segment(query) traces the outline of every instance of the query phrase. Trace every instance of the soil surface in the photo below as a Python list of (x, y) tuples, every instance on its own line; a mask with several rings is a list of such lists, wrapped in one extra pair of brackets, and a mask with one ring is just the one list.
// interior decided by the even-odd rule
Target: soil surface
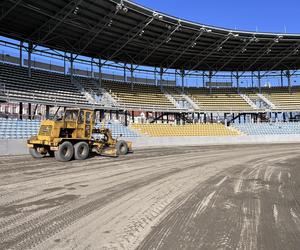
[(35, 161), (29, 156), (18, 156), (0, 157), (0, 249), (144, 249), (213, 249), (299, 249), (300, 243), (300, 144), (285, 145), (250, 145), (187, 147), (136, 150), (133, 154), (116, 158), (107, 158), (96, 156), (84, 161), (73, 161), (66, 163), (60, 163), (49, 157)]

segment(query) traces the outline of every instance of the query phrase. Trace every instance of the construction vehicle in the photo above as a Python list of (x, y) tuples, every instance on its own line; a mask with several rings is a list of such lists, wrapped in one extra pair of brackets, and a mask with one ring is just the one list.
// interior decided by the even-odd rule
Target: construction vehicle
[(125, 155), (130, 152), (132, 152), (132, 143), (127, 141), (114, 139), (110, 130), (104, 127), (95, 127), (96, 114), (97, 110), (83, 109), (65, 109), (65, 110), (61, 118), (56, 118), (57, 113), (54, 118), (42, 122), (37, 136), (31, 137), (27, 142), (30, 154), (35, 158), (43, 158), (48, 154), (49, 156), (53, 156), (59, 161), (67, 162), (73, 159), (78, 160), (86, 160), (92, 151), (100, 155), (111, 156), (116, 157), (120, 155)]

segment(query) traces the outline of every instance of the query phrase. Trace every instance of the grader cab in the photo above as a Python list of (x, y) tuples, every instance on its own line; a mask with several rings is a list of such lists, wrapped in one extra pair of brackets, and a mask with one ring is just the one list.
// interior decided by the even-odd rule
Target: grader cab
[(69, 161), (74, 158), (77, 160), (86, 160), (92, 151), (100, 155), (113, 156), (124, 155), (132, 151), (132, 142), (114, 139), (110, 130), (106, 128), (95, 128), (96, 110), (82, 109), (67, 109), (62, 117), (43, 121), (41, 124), (38, 135), (30, 138), (27, 142), (30, 154), (35, 158), (42, 158), (48, 154), (49, 156), (53, 156), (59, 161)]

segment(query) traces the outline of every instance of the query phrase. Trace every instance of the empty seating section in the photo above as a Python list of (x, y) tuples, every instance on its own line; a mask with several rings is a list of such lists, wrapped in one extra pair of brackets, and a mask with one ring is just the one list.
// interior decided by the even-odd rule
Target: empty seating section
[(271, 88), (264, 88), (262, 91), (263, 95), (269, 99), (274, 105), (276, 105), (277, 109), (284, 110), (299, 110), (300, 108), (300, 88), (296, 87), (292, 88), (291, 93), (289, 93), (288, 88), (284, 87), (275, 87)]
[(171, 136), (236, 136), (241, 134), (238, 131), (225, 126), (221, 124), (195, 124), (181, 125), (159, 124), (132, 124), (131, 127), (137, 130), (141, 133), (145, 135), (154, 137)]
[(26, 120), (6, 119), (0, 118), (0, 139), (26, 139), (30, 137), (30, 136), (37, 135), (40, 124), (40, 121), (36, 120)]
[(103, 80), (103, 86), (118, 102), (127, 106), (134, 107), (159, 107), (169, 109), (175, 109), (175, 107), (167, 98), (162, 92), (158, 86), (150, 85), (134, 84), (132, 88), (130, 83), (116, 82), (115, 81)]
[[(40, 125), (40, 121), (36, 120), (26, 120), (8, 119), (0, 118), (0, 139), (26, 139), (30, 137), (30, 136), (37, 135)], [(118, 137), (122, 134), (122, 137), (138, 137), (140, 136), (137, 132), (130, 129), (130, 128), (126, 127), (120, 123), (116, 122), (110, 122), (110, 121), (105, 123), (105, 127), (111, 129), (114, 138)], [(100, 124), (95, 127), (103, 126), (101, 125)]]
[(28, 69), (22, 67), (5, 64), (0, 63), (0, 80), (1, 84), (5, 86), (5, 92), (11, 99), (15, 98), (29, 101), (34, 100), (38, 102), (47, 103), (79, 104), (86, 104), (88, 103), (84, 96), (79, 93), (75, 86), (71, 84), (70, 77), (65, 76), (61, 74), (32, 69), (32, 75), (30, 78), (28, 75)]
[[(125, 126), (118, 122), (110, 121), (109, 121), (105, 123), (105, 127), (110, 129), (112, 132), (113, 139), (114, 138), (120, 137), (120, 136), (129, 138), (132, 137), (139, 137), (140, 135), (135, 131)], [(98, 124), (94, 127), (98, 127), (99, 128), (103, 126), (102, 122), (101, 124)]]
[(203, 110), (212, 111), (248, 111), (253, 110), (251, 106), (237, 93), (236, 89), (212, 89), (211, 94), (209, 89), (205, 88), (187, 88), (187, 92), (195, 103)]
[(233, 124), (232, 126), (237, 129), (248, 135), (270, 135), (291, 134), (300, 134), (300, 123), (289, 123), (280, 122), (276, 123), (255, 123), (237, 124)]

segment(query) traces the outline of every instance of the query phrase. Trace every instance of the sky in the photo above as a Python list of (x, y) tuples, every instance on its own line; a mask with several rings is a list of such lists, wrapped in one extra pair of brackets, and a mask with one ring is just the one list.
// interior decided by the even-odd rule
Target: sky
[(179, 18), (204, 24), (233, 29), (264, 32), (295, 33), (300, 33), (300, 24), (299, 20), (300, 16), (300, 0), (232, 0), (134, 0), (134, 2), (161, 12), (178, 17)]

